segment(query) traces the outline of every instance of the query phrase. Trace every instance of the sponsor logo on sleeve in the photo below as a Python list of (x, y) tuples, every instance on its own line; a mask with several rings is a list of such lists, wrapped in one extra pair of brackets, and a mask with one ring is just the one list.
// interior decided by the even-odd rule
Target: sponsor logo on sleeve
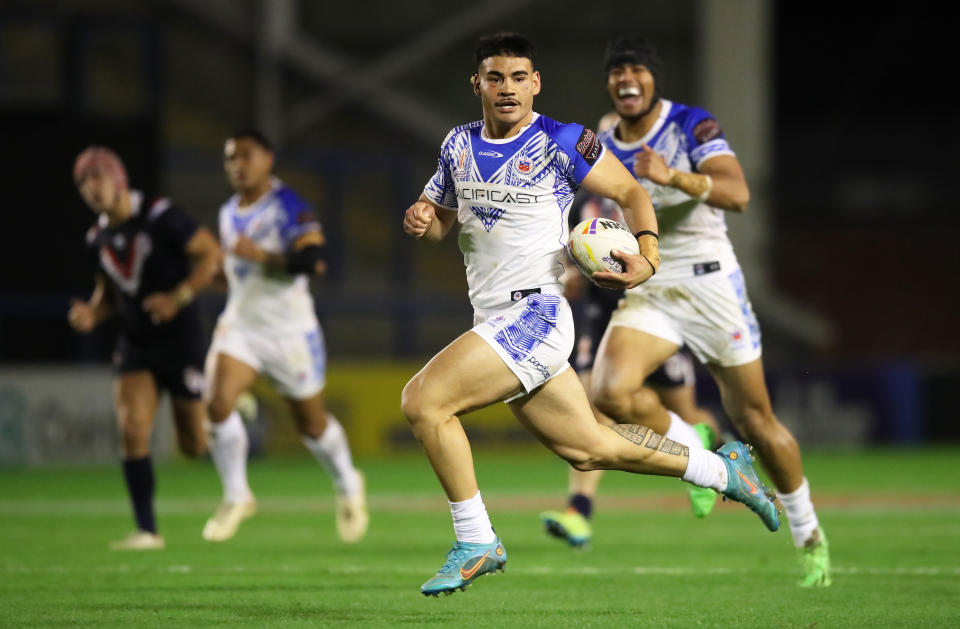
[(600, 154), (601, 146), (597, 137), (593, 131), (585, 127), (580, 136), (576, 145), (576, 150), (584, 159), (588, 164), (593, 165), (596, 161)]
[(699, 144), (703, 144), (721, 136), (722, 132), (716, 120), (710, 118), (700, 121), (693, 129), (693, 135)]

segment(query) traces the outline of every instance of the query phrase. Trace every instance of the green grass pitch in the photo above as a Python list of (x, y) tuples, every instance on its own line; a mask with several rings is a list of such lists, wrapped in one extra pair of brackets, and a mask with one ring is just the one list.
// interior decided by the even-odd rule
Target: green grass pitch
[(739, 505), (723, 504), (703, 522), (689, 516), (679, 481), (611, 473), (604, 479), (594, 522), (593, 549), (577, 553), (542, 533), (538, 511), (563, 505), (566, 465), (542, 451), (476, 452), (477, 473), (492, 519), (510, 554), (506, 573), (477, 580), (466, 592), (438, 599), (421, 597), (418, 587), (438, 569), (453, 538), (449, 514), (438, 483), (421, 454), (358, 462), (367, 474), (372, 524), (367, 538), (356, 547), (339, 544), (334, 531), (331, 488), (322, 469), (307, 458), (253, 461), (249, 473), (262, 510), (229, 542), (215, 546), (200, 540), (201, 527), (218, 502), (219, 485), (209, 462), (178, 462), (158, 467), (158, 521), (168, 549), (159, 552), (125, 553), (107, 550), (107, 543), (132, 529), (119, 468), (0, 469), (0, 627), (466, 627), (956, 627), (960, 618), (960, 449), (807, 453), (806, 470), (822, 522), (832, 545), (835, 574), (832, 588), (809, 591), (797, 588), (793, 549), (786, 525), (776, 534), (767, 533), (758, 519)]

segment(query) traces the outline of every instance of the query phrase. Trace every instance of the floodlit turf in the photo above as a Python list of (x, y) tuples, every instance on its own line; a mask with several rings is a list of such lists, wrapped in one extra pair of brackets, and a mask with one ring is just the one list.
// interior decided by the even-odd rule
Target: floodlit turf
[(477, 472), (496, 527), (510, 554), (506, 573), (481, 578), (465, 592), (437, 599), (421, 597), (418, 587), (438, 569), (453, 538), (445, 501), (425, 459), (417, 455), (362, 462), (371, 495), (371, 527), (368, 537), (358, 546), (345, 546), (335, 539), (330, 485), (321, 469), (306, 458), (253, 462), (249, 472), (262, 509), (230, 542), (214, 546), (201, 540), (200, 530), (217, 503), (218, 484), (209, 463), (176, 463), (158, 468), (160, 527), (169, 547), (163, 552), (127, 553), (107, 550), (107, 543), (132, 528), (118, 468), (0, 469), (0, 627), (395, 627), (399, 626), (568, 627), (951, 627), (960, 625), (960, 450), (941, 449), (859, 453), (808, 453), (807, 470), (833, 550), (836, 572), (831, 589), (810, 591), (798, 589), (788, 529), (769, 534), (755, 516), (737, 505), (722, 505), (704, 522), (689, 516), (678, 481), (608, 475), (594, 520), (595, 539), (591, 551), (576, 552), (542, 534), (537, 512), (563, 503), (565, 465), (539, 451), (492, 454), (477, 452)]

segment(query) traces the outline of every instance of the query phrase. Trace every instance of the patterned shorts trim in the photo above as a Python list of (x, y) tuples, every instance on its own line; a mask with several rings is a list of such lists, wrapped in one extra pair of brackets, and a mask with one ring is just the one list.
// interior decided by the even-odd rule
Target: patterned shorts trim
[(518, 378), (527, 394), (569, 367), (567, 360), (573, 347), (574, 331), (572, 315), (568, 304), (562, 296), (547, 294), (532, 294), (501, 311), (476, 311), (473, 331), (484, 339)]

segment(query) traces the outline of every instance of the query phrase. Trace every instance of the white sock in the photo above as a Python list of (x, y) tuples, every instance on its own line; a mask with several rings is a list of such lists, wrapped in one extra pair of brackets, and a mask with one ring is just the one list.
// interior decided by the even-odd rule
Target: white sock
[(449, 502), (453, 520), (453, 524), (457, 540), (462, 542), (479, 543), (492, 543), (496, 538), (490, 521), (479, 491), (474, 497), (460, 502)]
[(719, 492), (727, 488), (728, 480), (728, 472), (725, 464), (720, 456), (701, 447), (700, 449), (691, 448), (689, 452), (688, 466), (682, 477), (683, 480), (698, 486), (711, 488)]
[(810, 491), (808, 482), (805, 477), (799, 488), (788, 494), (776, 493), (786, 513), (795, 546), (802, 547), (819, 525), (817, 516), (810, 498)]
[(243, 502), (250, 499), (252, 494), (248, 484), (246, 467), (249, 444), (247, 433), (239, 414), (234, 410), (223, 423), (209, 423), (209, 450), (223, 486), (223, 499), (227, 502)]
[(327, 414), (327, 427), (319, 438), (303, 435), (303, 443), (316, 459), (323, 464), (331, 476), (335, 491), (342, 496), (351, 496), (360, 491), (361, 483), (360, 477), (354, 466), (345, 431), (342, 426), (332, 414)]
[(681, 417), (672, 411), (667, 410), (671, 420), (670, 427), (664, 436), (667, 438), (684, 445), (691, 449), (704, 449), (703, 443), (700, 436), (692, 426), (684, 421)]

